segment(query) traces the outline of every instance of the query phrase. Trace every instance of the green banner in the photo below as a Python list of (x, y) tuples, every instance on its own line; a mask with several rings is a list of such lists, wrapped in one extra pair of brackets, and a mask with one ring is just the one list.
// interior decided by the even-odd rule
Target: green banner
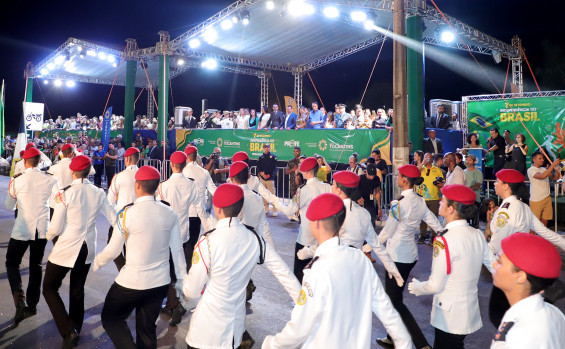
[[(75, 140), (78, 136), (80, 132), (82, 135), (86, 134), (89, 138), (100, 140), (102, 135), (102, 131), (90, 130), (85, 131), (77, 130), (62, 130), (58, 129), (60, 130), (44, 131), (40, 132), (38, 138), (53, 138), (56, 134), (60, 138), (66, 138), (71, 137)], [(122, 129), (118, 130), (110, 130), (110, 137), (116, 138), (117, 135), (121, 135), (123, 131)]]
[[(540, 97), (474, 101), (467, 102), (468, 124), (469, 133), (478, 133), (480, 143), (485, 149), (487, 137), (490, 137), (489, 131), (493, 128), (498, 128), (502, 136), (504, 129), (510, 130), (512, 139), (519, 132), (525, 135), (528, 147), (530, 156), (538, 146), (536, 141), (547, 150), (551, 158), (565, 158), (565, 95), (555, 97)], [(487, 165), (492, 165), (492, 154), (487, 159)]]
[(379, 148), (383, 158), (390, 165), (390, 152), (391, 146), (390, 135), (387, 130), (360, 129), (356, 130), (332, 129), (308, 130), (270, 130), (266, 131), (248, 130), (234, 130), (215, 129), (211, 130), (177, 130), (176, 137), (177, 149), (183, 150), (189, 142), (195, 142), (201, 155), (206, 156), (210, 155), (216, 147), (221, 147), (223, 157), (230, 157), (236, 152), (241, 150), (247, 152), (251, 158), (256, 158), (263, 154), (263, 144), (268, 142), (271, 146), (271, 151), (282, 161), (293, 159), (293, 151), (295, 146), (300, 146), (303, 155), (310, 156), (317, 154), (321, 155), (329, 162), (347, 163), (349, 157), (352, 153), (357, 152), (361, 161), (368, 157), (372, 149)]

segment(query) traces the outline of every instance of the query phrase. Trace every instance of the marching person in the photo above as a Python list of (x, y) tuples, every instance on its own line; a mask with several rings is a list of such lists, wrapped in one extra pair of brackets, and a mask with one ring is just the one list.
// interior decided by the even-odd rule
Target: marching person
[(476, 216), (478, 208), (474, 205), (476, 194), (469, 188), (463, 185), (456, 184), (443, 186), (442, 191), (443, 196), (440, 203), (439, 214), (445, 218), (446, 225), (444, 230), (434, 240), (431, 274), (428, 280), (423, 282), (413, 279), (408, 285), (408, 291), (416, 296), (434, 294), (431, 316), (431, 323), (435, 330), (434, 348), (441, 349), (464, 348), (464, 340), (467, 335), (479, 330), (482, 326), (479, 307), (478, 294), (478, 283), (483, 263), (492, 273), (495, 259), (487, 244), (481, 231), (468, 225), (467, 219)]
[[(39, 301), (42, 276), (42, 261), (47, 240), (46, 235), (49, 225), (49, 200), (53, 190), (58, 190), (57, 181), (53, 176), (42, 171), (37, 167), (41, 158), (41, 153), (36, 147), (29, 147), (24, 153), (22, 157), (25, 167), (25, 171), (10, 180), (5, 203), (7, 210), (13, 210), (17, 205), (18, 211), (6, 252), (6, 270), (8, 279), (16, 308), (16, 312), (14, 320), (16, 324), (26, 318), (36, 314), (36, 306)], [(29, 246), (29, 279), (27, 291), (24, 295), (20, 271), (20, 265), (23, 257)]]
[(57, 180), (60, 188), (64, 188), (70, 185), (73, 180), (73, 176), (69, 167), (74, 156), (75, 156), (73, 144), (67, 142), (62, 148), (63, 158), (55, 164), (49, 168), (47, 172), (53, 175)]
[(409, 335), (399, 315), (390, 302), (371, 263), (360, 250), (344, 245), (338, 236), (346, 215), (343, 199), (332, 193), (324, 193), (312, 200), (304, 217), (308, 220), (311, 233), (319, 245), (314, 258), (304, 270), (304, 277), (301, 290), (291, 315), (291, 319), (280, 333), (274, 336), (266, 336), (261, 348), (370, 348), (372, 313), (377, 316), (394, 339), (396, 348), (413, 348)]
[[(153, 166), (143, 166), (136, 172), (134, 188), (137, 198), (135, 202), (119, 211), (116, 226), (118, 230), (112, 237), (107, 246), (95, 257), (93, 269), (95, 271), (117, 257), (121, 252), (127, 240), (126, 251), (127, 258), (124, 265), (107, 294), (101, 315), (102, 325), (116, 348), (157, 348), (156, 322), (162, 303), (166, 295), (170, 281), (170, 258), (173, 264), (177, 281), (176, 290), (182, 295), (182, 281), (186, 275), (186, 266), (183, 250), (178, 217), (171, 208), (156, 200), (154, 196), (160, 180), (160, 173)], [(133, 338), (126, 321), (134, 309), (136, 313), (136, 342)]]
[[(405, 165), (398, 168), (397, 185), (402, 188), (401, 195), (395, 200), (391, 201), (391, 209), (385, 226), (379, 236), (379, 241), (383, 244), (387, 241), (386, 248), (388, 253), (395, 262), (403, 280), (408, 280), (409, 275), (418, 260), (418, 251), (414, 237), (419, 231), (421, 221), (426, 222), (436, 233), (443, 229), (437, 218), (427, 207), (424, 199), (414, 191), (414, 186), (423, 184), (420, 170), (414, 165)], [(400, 286), (386, 277), (385, 282), (385, 289), (395, 308), (399, 313), (411, 336), (416, 348), (428, 348), (429, 344), (413, 316), (403, 302), (403, 292), (406, 285)], [(386, 338), (378, 339), (377, 343), (386, 348), (392, 348), (396, 345), (387, 334)]]
[[(55, 197), (55, 204), (53, 217), (46, 237), (49, 241), (60, 235), (48, 259), (43, 286), (43, 294), (60, 333), (63, 338), (63, 348), (71, 348), (77, 345), (84, 318), (84, 287), (88, 273), (96, 252), (96, 241), (97, 237), (96, 219), (100, 211), (112, 226), (116, 220), (116, 212), (114, 206), (110, 204), (103, 190), (93, 185), (87, 178), (92, 167), (90, 158), (82, 154), (73, 158), (68, 169), (73, 178), (71, 184), (61, 189)], [(69, 312), (65, 311), (65, 306), (58, 292), (63, 280), (70, 270)], [(62, 163), (69, 157), (66, 155), (56, 166)]]
[(491, 349), (506, 348), (562, 348), (565, 342), (565, 317), (559, 309), (544, 301), (544, 291), (554, 283), (560, 275), (562, 261), (557, 249), (540, 236), (524, 233), (516, 233), (502, 240), (501, 245), (501, 253), (494, 265), (493, 280), (494, 284), (503, 291), (511, 306), (504, 316), (496, 334), (492, 342)]
[[(490, 224), (490, 228), (492, 235), (489, 246), (495, 255), (501, 251), (501, 241), (505, 238), (517, 232), (528, 232), (532, 230), (558, 247), (565, 252), (565, 238), (544, 226), (542, 222), (533, 214), (530, 208), (526, 203), (529, 199), (529, 192), (524, 183), (525, 177), (523, 174), (513, 169), (502, 169), (496, 173), (497, 180), (494, 185), (496, 194), (502, 198), (503, 200), (498, 209), (494, 214)], [(503, 292), (495, 286), (493, 286), (489, 306), (489, 313), (490, 319), (494, 326), (498, 328), (505, 312), (510, 306)]]
[[(297, 201), (291, 201), (287, 207), (283, 205), (277, 200), (277, 209), (282, 212), (290, 218), (294, 216), (298, 210), (302, 221), (301, 222), (295, 247), (294, 262), (294, 274), (299, 281), (302, 281), (304, 269), (312, 259), (301, 255), (312, 247), (316, 245), (316, 241), (311, 233), (309, 222), (306, 216), (306, 212), (311, 201), (320, 194), (332, 192), (329, 184), (319, 181), (316, 175), (318, 170), (318, 163), (315, 157), (308, 157), (302, 163), (299, 169), (306, 183), (306, 184), (299, 188), (296, 195)], [(299, 257), (298, 252), (304, 249)]]
[[(156, 198), (170, 205), (177, 215), (178, 215), (184, 254), (186, 263), (190, 262), (192, 250), (189, 244), (189, 213), (190, 209), (194, 210), (201, 221), (206, 223), (208, 220), (208, 215), (204, 208), (204, 203), (193, 180), (185, 177), (182, 172), (186, 165), (187, 156), (184, 152), (176, 151), (170, 156), (170, 164), (172, 172), (170, 178), (166, 181), (161, 183), (157, 189)], [(171, 283), (167, 295), (167, 302), (162, 311), (169, 314), (171, 317), (170, 326), (176, 326), (181, 322), (182, 318), (186, 311), (177, 296), (174, 286), (176, 282), (174, 270), (171, 268)]]
[(241, 223), (238, 216), (245, 202), (243, 189), (238, 185), (227, 183), (218, 187), (213, 197), (214, 213), (218, 220), (216, 228), (201, 236), (192, 257), (192, 266), (183, 284), (184, 295), (192, 300), (200, 298), (192, 317), (186, 339), (189, 348), (250, 348), (254, 342), (250, 335), (244, 330), (246, 310), (245, 306), (246, 288), (256, 264), (264, 264), (276, 277), (293, 299), (299, 296), (300, 285), (279, 255), (258, 234)]
[[(139, 160), (140, 152), (136, 147), (130, 147), (125, 152), (124, 157), (125, 169), (114, 176), (109, 187), (107, 196), (110, 202), (115, 205), (118, 212), (122, 210), (125, 206), (134, 202), (137, 198), (136, 193), (134, 188), (135, 184), (135, 176), (138, 170), (137, 164)], [(125, 263), (125, 256), (120, 254), (113, 260), (119, 272), (124, 265)], [(108, 236), (108, 243), (111, 239), (114, 227), (110, 225)]]

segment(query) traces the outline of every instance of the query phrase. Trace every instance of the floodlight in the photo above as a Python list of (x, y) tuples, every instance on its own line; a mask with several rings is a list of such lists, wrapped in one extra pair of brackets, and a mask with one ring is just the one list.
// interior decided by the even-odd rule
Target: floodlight
[(44, 80), (43, 82), (46, 86), (47, 84), (48, 86), (49, 82), (48, 80)]
[(196, 38), (194, 38), (189, 41), (189, 47), (193, 49), (194, 49), (200, 46), (200, 40)]
[(107, 58), (107, 60), (111, 63), (115, 62), (116, 60), (114, 56), (112, 55), (108, 55)]
[(210, 58), (202, 62), (201, 66), (210, 70), (217, 68), (217, 61), (214, 59)]
[(65, 59), (65, 57), (61, 55), (58, 55), (55, 59), (55, 63), (58, 64), (62, 64)]
[(83, 47), (79, 45), (78, 47), (77, 45), (77, 48), (78, 52), (82, 52), (83, 51)]
[(335, 18), (339, 16), (339, 11), (336, 7), (330, 6), (325, 8), (324, 8), (323, 12), (326, 17), (329, 18)]
[(70, 88), (72, 88), (76, 86), (76, 85), (75, 81), (69, 80), (67, 81), (66, 82), (66, 86)]
[(237, 14), (234, 14), (231, 19), (234, 24), (237, 24), (239, 22), (239, 18)]
[(52, 63), (48, 63), (47, 66), (48, 69), (51, 70), (55, 69), (55, 67), (54, 63), (50, 62)]
[(62, 81), (58, 79), (54, 81), (54, 85), (57, 87), (63, 86), (62, 85)]
[(118, 65), (115, 61), (112, 65), (115, 69)]
[(364, 22), (367, 18), (367, 16), (365, 12), (361, 11), (354, 11), (352, 12), (351, 13), (351, 19), (356, 22)]
[(107, 56), (106, 53), (102, 52), (99, 52), (98, 54), (98, 58), (102, 60), (105, 60)]
[(289, 13), (294, 16), (310, 15), (314, 14), (315, 10), (313, 6), (301, 0), (294, 0), (289, 3), (288, 8)]
[(233, 26), (233, 22), (229, 19), (225, 19), (227, 20), (222, 21), (220, 27), (224, 30), (228, 30), (232, 28)]
[(365, 29), (371, 31), (369, 30), (373, 30), (375, 25), (374, 21), (369, 19), (364, 22), (364, 27)]
[(47, 68), (43, 68), (42, 70), (41, 68), (41, 72), (40, 70), (41, 75), (45, 75), (49, 74), (49, 72)]
[(217, 39), (218, 35), (216, 31), (212, 28), (211, 27), (207, 29), (206, 29), (203, 34), (203, 38), (207, 43), (211, 44)]
[(455, 40), (455, 36), (453, 32), (449, 30), (444, 30), (441, 34), (441, 41), (445, 42), (446, 43), (450, 43), (454, 41)]
[(275, 6), (274, 1), (267, 1), (266, 4), (267, 9), (269, 10), (273, 10)]
[(93, 57), (97, 55), (95, 50), (88, 50), (87, 53), (88, 56), (93, 56)]
[(178, 59), (177, 62), (178, 65), (181, 66), (185, 64), (183, 63), (185, 63), (183, 59)]
[(250, 14), (248, 10), (242, 10), (241, 13), (242, 24), (244, 25), (248, 25), (250, 20)]

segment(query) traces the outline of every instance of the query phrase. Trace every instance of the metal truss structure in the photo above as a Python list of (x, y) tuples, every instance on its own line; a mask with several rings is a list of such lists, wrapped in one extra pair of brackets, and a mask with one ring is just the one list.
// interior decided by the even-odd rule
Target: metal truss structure
[(154, 95), (155, 89), (156, 88), (152, 87), (151, 88), (147, 87), (147, 95), (148, 93), (147, 102), (147, 112), (146, 116), (151, 120), (154, 118), (155, 102)]
[(303, 73), (293, 73), (294, 79), (294, 99), (298, 109), (302, 104), (302, 100), (303, 80)]
[(519, 94), (523, 93), (523, 82), (522, 63), (521, 40), (515, 35), (512, 39), (512, 46), (518, 51), (519, 55), (516, 57), (511, 58), (512, 72), (512, 84), (517, 87)]
[(268, 105), (269, 85), (269, 77), (266, 75), (264, 75), (259, 77), (260, 81), (260, 87), (261, 91), (260, 96), (260, 103), (261, 107), (266, 106)]
[(560, 90), (558, 91), (554, 91), (528, 92), (518, 93), (496, 94), (483, 95), (467, 96), (462, 97), (463, 103), (471, 101), (494, 100), (506, 99), (519, 98), (544, 97), (565, 96), (565, 90)]

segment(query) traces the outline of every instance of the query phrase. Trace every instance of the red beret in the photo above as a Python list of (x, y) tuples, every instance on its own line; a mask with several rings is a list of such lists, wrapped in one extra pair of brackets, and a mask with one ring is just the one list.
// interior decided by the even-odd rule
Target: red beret
[(131, 147), (127, 149), (124, 155), (124, 157), (128, 157), (137, 153), (139, 153), (139, 149), (135, 147)]
[(456, 184), (448, 185), (442, 187), (441, 191), (444, 196), (448, 199), (454, 201), (460, 202), (461, 204), (470, 205), (474, 204), (476, 197), (476, 193), (468, 187), (464, 185)]
[(186, 162), (187, 156), (184, 152), (179, 151), (175, 151), (171, 156), (170, 159), (171, 163), (177, 164), (181, 164), (185, 162)]
[(160, 174), (158, 170), (155, 167), (146, 165), (139, 168), (135, 175), (135, 181), (154, 180), (159, 180), (160, 178)]
[(421, 173), (419, 169), (414, 165), (412, 165), (408, 164), (410, 165), (405, 165), (398, 168), (399, 171), (403, 176), (411, 178), (417, 178), (421, 176)]
[(25, 150), (29, 149), (30, 147), (34, 147), (36, 146), (35, 143), (31, 142), (32, 143), (29, 143), (26, 145)]
[(195, 152), (197, 152), (197, 148), (194, 146), (187, 146), (184, 151), (186, 155), (189, 155)]
[(525, 181), (525, 177), (523, 174), (516, 170), (512, 169), (502, 169), (497, 172), (496, 175), (497, 178), (506, 183), (521, 183)]
[(24, 153), (22, 157), (23, 159), (27, 159), (41, 155), (41, 153), (37, 148), (33, 147), (29, 147)]
[(335, 215), (341, 211), (344, 207), (343, 200), (338, 196), (334, 194), (330, 193), (324, 193), (319, 195), (311, 201), (309, 205), (306, 213), (306, 217), (311, 221), (315, 221), (324, 219)]
[(356, 187), (359, 185), (360, 177), (356, 174), (350, 171), (338, 171), (340, 172), (336, 172), (333, 176), (333, 180), (340, 184), (344, 185), (345, 187), (352, 188)]
[(299, 169), (302, 172), (307, 172), (311, 170), (317, 165), (317, 161), (316, 158), (312, 157), (307, 157), (309, 158), (304, 159)]
[(244, 194), (242, 188), (238, 185), (230, 183), (226, 183), (220, 185), (216, 190), (213, 196), (213, 205), (219, 208), (223, 208), (231, 206), (243, 198)]
[(91, 160), (88, 156), (82, 155), (78, 155), (73, 158), (70, 165), (69, 164), (69, 169), (72, 171), (80, 171), (85, 169), (91, 164)]
[(233, 162), (242, 161), (247, 161), (249, 158), (247, 153), (243, 151), (238, 151), (233, 155), (232, 160)]
[(22, 158), (22, 157), (25, 152), (25, 150), (21, 150), (23, 151), (20, 151), (20, 158)]
[(248, 168), (248, 166), (245, 162), (241, 161), (235, 161), (230, 167), (229, 174), (229, 178), (231, 178), (240, 173), (244, 168)]
[(68, 143), (66, 144), (62, 147), (62, 151), (64, 151), (70, 148), (71, 149), (73, 148), (73, 144), (72, 143)]
[(560, 276), (561, 264), (561, 258), (559, 253), (555, 247), (547, 240), (539, 236), (527, 233), (515, 233), (502, 240), (501, 244), (502, 250), (506, 256), (514, 265), (528, 274), (542, 278), (557, 278)]

